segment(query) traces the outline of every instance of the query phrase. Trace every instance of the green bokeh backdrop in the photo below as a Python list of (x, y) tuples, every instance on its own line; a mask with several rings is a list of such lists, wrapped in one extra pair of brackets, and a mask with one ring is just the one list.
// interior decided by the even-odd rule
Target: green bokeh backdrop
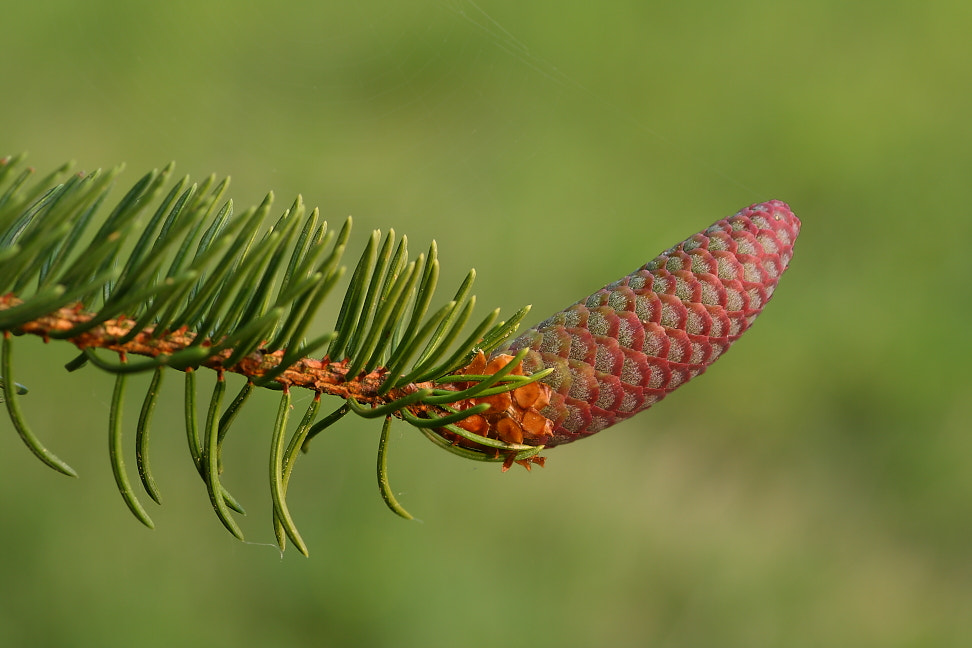
[(64, 479), (33, 459), (4, 420), (0, 446), (0, 646), (177, 646), (968, 646), (972, 640), (972, 422), (969, 180), (972, 176), (972, 5), (961, 0), (919, 3), (898, 1), (581, 3), (444, 0), (440, 2), (67, 2), (9, 3), (0, 14), (0, 154), (28, 150), (40, 171), (73, 157), (83, 169), (128, 162), (127, 181), (172, 159), (190, 175), (231, 174), (237, 204), (251, 205), (273, 188), (281, 210), (299, 192), (334, 221), (355, 215), (355, 252), (373, 227), (407, 233), (416, 250), (437, 239), (447, 287), (476, 266), (482, 308), (535, 305), (530, 324), (641, 265), (660, 250), (748, 204), (773, 197), (788, 200), (805, 224), (790, 271), (754, 331), (708, 374), (651, 411), (590, 440), (551, 451), (546, 469), (505, 473), (442, 453), (404, 425), (395, 433), (390, 474), (404, 504), (425, 522), (409, 524), (384, 510), (373, 482), (378, 425), (347, 420), (298, 464), (289, 500), (312, 557), (273, 549), (265, 470), (275, 398), (267, 394), (233, 430), (223, 479), (248, 508), (246, 545), (235, 541), (218, 525), (184, 449), (177, 375), (169, 378), (154, 458), (165, 501), (152, 532), (134, 522), (114, 489), (107, 460), (106, 419), (112, 381), (91, 368), (69, 376), (61, 368), (70, 348), (18, 340), (18, 379), (32, 388), (23, 402), (34, 428), (83, 478)]

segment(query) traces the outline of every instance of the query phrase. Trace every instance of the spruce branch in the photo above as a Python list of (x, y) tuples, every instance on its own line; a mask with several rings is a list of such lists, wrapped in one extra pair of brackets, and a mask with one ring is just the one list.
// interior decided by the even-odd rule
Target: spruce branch
[[(65, 365), (70, 372), (89, 364), (116, 376), (108, 423), (111, 470), (126, 505), (147, 527), (153, 524), (137, 493), (124, 462), (123, 397), (131, 374), (152, 374), (135, 426), (136, 467), (142, 489), (156, 503), (162, 502), (149, 457), (153, 409), (167, 369), (183, 372), (186, 438), (190, 456), (220, 522), (237, 538), (243, 535), (234, 515), (245, 511), (222, 482), (222, 449), (230, 429), (256, 388), (279, 391), (280, 399), (272, 432), (268, 467), (275, 536), (282, 550), (288, 539), (304, 554), (308, 553), (285, 499), (297, 458), (317, 435), (350, 414), (367, 419), (383, 419), (376, 464), (380, 496), (394, 513), (410, 519), (388, 484), (387, 451), (393, 418), (409, 424), (443, 449), (470, 460), (543, 466), (543, 449), (590, 436), (653, 405), (719, 359), (761, 313), (790, 262), (801, 223), (784, 202), (770, 201), (750, 206), (671, 247), (635, 271), (512, 338), (528, 307), (501, 321), (498, 308), (476, 319), (471, 270), (445, 305), (430, 311), (440, 274), (436, 244), (410, 259), (407, 237), (373, 231), (354, 265), (331, 330), (308, 333), (345, 273), (344, 256), (351, 239), (351, 218), (336, 231), (299, 197), (270, 224), (274, 194), (239, 215), (225, 195), (229, 181), (173, 179), (173, 165), (145, 174), (110, 208), (109, 193), (121, 169), (68, 176), (69, 164), (34, 182), (21, 157), (0, 159), (0, 396), (17, 433), (35, 456), (60, 473), (77, 474), (46, 447), (25, 422), (18, 400), (28, 392), (14, 374), (13, 338), (27, 334), (71, 343), (80, 353)], [(293, 388), (309, 389), (315, 395), (294, 430), (289, 431)], [(198, 373), (212, 369), (215, 379), (208, 403), (199, 400)], [(238, 373), (247, 379), (233, 399), (226, 394), (225, 374)], [(334, 396), (342, 404), (321, 419), (317, 416), (323, 396)]]
[[(221, 448), (227, 434), (255, 386), (281, 391), (280, 409), (274, 428), (270, 468), (275, 531), (282, 548), (287, 537), (303, 552), (307, 553), (284, 499), (299, 449), (340, 416), (314, 421), (322, 394), (344, 400), (339, 412), (417, 422), (424, 433), (438, 435), (446, 446), (460, 444), (483, 459), (509, 464), (534, 446), (454, 435), (447, 426), (483, 410), (475, 407), (466, 412), (447, 407), (470, 396), (445, 379), (474, 357), (490, 352), (511, 336), (525, 309), (504, 323), (493, 310), (467, 332), (474, 307), (471, 271), (448, 304), (429, 314), (440, 272), (436, 246), (410, 260), (407, 237), (375, 231), (358, 260), (332, 330), (309, 336), (312, 323), (346, 271), (341, 262), (351, 235), (351, 218), (335, 231), (299, 197), (264, 230), (272, 211), (273, 193), (258, 206), (236, 215), (232, 201), (224, 198), (229, 181), (173, 179), (173, 165), (143, 175), (109, 211), (109, 193), (120, 169), (65, 177), (69, 164), (35, 183), (20, 157), (0, 161), (0, 318), (3, 401), (19, 435), (35, 455), (60, 473), (77, 474), (45, 446), (24, 421), (18, 399), (27, 389), (13, 381), (13, 337), (27, 334), (71, 343), (81, 353), (65, 366), (73, 372), (88, 364), (117, 376), (109, 414), (110, 464), (125, 505), (148, 527), (153, 523), (135, 491), (123, 459), (122, 402), (129, 374), (152, 374), (136, 426), (136, 461), (140, 484), (154, 502), (162, 501), (149, 458), (151, 419), (165, 368), (185, 374), (186, 433), (190, 454), (220, 521), (232, 534), (243, 537), (232, 513), (244, 511), (221, 482)], [(291, 389), (304, 388), (316, 393), (313, 403), (287, 442)], [(212, 368), (217, 377), (205, 414), (197, 410), (197, 372)], [(387, 431), (380, 443), (379, 482), (388, 507), (400, 514), (404, 511), (389, 495), (386, 470)], [(239, 394), (224, 408), (226, 372), (241, 374), (248, 380)], [(492, 389), (514, 390), (527, 381), (522, 377), (499, 380), (485, 377), (471, 381)]]

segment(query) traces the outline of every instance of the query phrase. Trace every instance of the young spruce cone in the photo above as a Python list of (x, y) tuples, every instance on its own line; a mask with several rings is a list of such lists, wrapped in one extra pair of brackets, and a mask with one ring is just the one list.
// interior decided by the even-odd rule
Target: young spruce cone
[[(502, 412), (487, 412), (489, 434), (508, 442), (555, 446), (591, 435), (646, 409), (689, 380), (705, 371), (752, 323), (770, 298), (790, 260), (801, 223), (784, 202), (771, 201), (751, 206), (676, 245), (637, 270), (558, 313), (517, 337), (507, 348), (493, 355), (489, 373), (493, 373), (521, 349), (530, 348), (520, 367), (526, 374), (553, 367), (554, 372), (542, 381), (551, 388), (531, 400), (533, 407), (517, 407), (515, 394)], [(482, 434), (477, 417), (471, 417), (466, 428)], [(536, 411), (548, 420), (537, 424)], [(523, 424), (511, 425), (508, 418), (517, 418)]]

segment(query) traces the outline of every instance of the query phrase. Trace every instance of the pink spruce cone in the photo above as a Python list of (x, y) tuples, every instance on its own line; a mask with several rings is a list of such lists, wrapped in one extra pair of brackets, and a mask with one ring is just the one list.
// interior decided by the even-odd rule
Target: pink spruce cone
[(532, 350), (522, 362), (527, 374), (553, 366), (554, 372), (543, 381), (552, 388), (549, 403), (539, 411), (554, 424), (536, 438), (525, 438), (523, 442), (551, 447), (592, 435), (647, 408), (704, 371), (742, 335), (770, 299), (781, 275), (787, 268), (801, 224), (785, 202), (775, 200), (753, 205), (715, 224), (666, 251), (641, 268), (554, 315), (516, 338), (502, 353), (511, 354), (528, 347)]

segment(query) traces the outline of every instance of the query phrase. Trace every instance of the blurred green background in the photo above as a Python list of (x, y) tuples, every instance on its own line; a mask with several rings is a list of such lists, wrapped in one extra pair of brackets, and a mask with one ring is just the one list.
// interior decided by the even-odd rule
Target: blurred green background
[(23, 404), (36, 432), (83, 477), (68, 480), (35, 461), (4, 420), (0, 445), (0, 646), (881, 646), (969, 646), (972, 639), (972, 416), (969, 186), (972, 175), (972, 6), (967, 2), (644, 2), (582, 3), (445, 0), (441, 2), (71, 2), (7, 3), (0, 18), (0, 154), (29, 150), (39, 171), (73, 158), (83, 170), (127, 161), (126, 183), (173, 158), (190, 175), (232, 174), (236, 203), (249, 206), (273, 188), (282, 210), (298, 192), (335, 222), (354, 214), (356, 254), (371, 229), (395, 227), (420, 251), (434, 237), (440, 245), (445, 293), (476, 266), (481, 309), (534, 304), (531, 324), (639, 266), (663, 249), (751, 202), (786, 199), (805, 223), (793, 264), (760, 322), (716, 368), (651, 411), (587, 441), (550, 451), (546, 468), (528, 473), (462, 461), (434, 447), (406, 426), (397, 427), (390, 457), (393, 486), (421, 523), (403, 521), (384, 509), (373, 483), (378, 424), (346, 420), (302, 458), (289, 491), (291, 506), (312, 557), (273, 549), (265, 469), (275, 398), (268, 394), (232, 432), (223, 480), (248, 508), (245, 545), (224, 533), (184, 450), (178, 377), (171, 376), (155, 434), (155, 463), (166, 506), (150, 510), (158, 529), (149, 532), (131, 517), (114, 488), (107, 460), (106, 423), (112, 380), (92, 369), (67, 376), (70, 347), (18, 340), (17, 379), (32, 388)]

